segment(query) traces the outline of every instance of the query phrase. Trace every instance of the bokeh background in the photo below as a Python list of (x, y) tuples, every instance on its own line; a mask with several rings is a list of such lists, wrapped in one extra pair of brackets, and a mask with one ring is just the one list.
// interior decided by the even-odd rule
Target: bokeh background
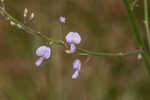
[[(51, 58), (43, 63), (40, 67), (36, 67), (34, 63), (38, 58), (35, 53), (36, 48), (44, 44), (41, 40), (34, 37), (34, 36), (12, 26), (0, 15), (0, 100), (150, 100), (150, 79), (146, 72), (145, 67), (142, 61), (137, 59), (137, 56), (123, 57), (99, 57), (89, 56), (89, 61), (82, 66), (82, 71), (78, 79), (74, 80), (71, 77), (74, 72), (72, 68), (72, 62), (77, 58), (81, 59), (83, 64), (87, 59), (87, 56), (71, 55), (65, 53), (65, 48), (55, 45), (51, 46), (52, 50), (52, 54)], [(30, 13), (35, 12), (35, 18), (33, 21), (35, 30), (42, 32), (42, 34), (46, 35), (52, 39), (63, 40), (63, 35), (71, 31), (79, 32), (82, 37), (82, 43), (78, 46), (88, 50), (98, 52), (113, 52), (113, 53), (134, 51), (138, 48), (134, 34), (129, 20), (128, 15), (122, 0), (5, 0), (7, 11), (14, 17), (23, 22), (23, 14), (24, 8), (28, 8)], [(143, 5), (143, 0), (139, 0), (138, 5), (134, 10), (141, 35), (146, 42), (145, 28), (143, 22), (144, 18)], [(59, 22), (59, 17), (64, 16), (67, 18), (67, 22), (64, 26), (64, 33), (61, 32), (61, 26)], [(132, 4), (134, 0), (130, 0)]]

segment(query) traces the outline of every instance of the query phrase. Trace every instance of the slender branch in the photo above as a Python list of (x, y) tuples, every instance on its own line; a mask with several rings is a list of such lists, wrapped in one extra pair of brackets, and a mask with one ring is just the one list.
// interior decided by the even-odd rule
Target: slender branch
[(78, 51), (82, 53), (89, 54), (87, 55), (100, 56), (110, 56), (114, 57), (121, 56), (132, 56), (138, 54), (143, 52), (140, 50), (136, 50), (131, 52), (125, 53), (120, 53), (122, 52), (118, 53), (101, 53), (91, 52), (84, 49), (78, 48), (77, 49)]
[[(35, 35), (46, 41), (50, 44), (53, 44), (63, 46), (65, 47), (65, 45), (63, 41), (54, 40), (50, 39), (46, 36), (41, 33), (34, 30), (29, 27), (24, 25), (24, 24), (20, 22), (16, 19), (10, 15), (9, 16), (9, 12), (8, 14), (7, 11), (1, 7), (0, 8), (0, 14), (5, 17), (7, 17), (8, 21), (11, 21), (15, 23), (17, 27), (27, 32), (28, 33), (32, 33), (30, 34)], [(143, 50), (136, 50), (131, 52), (125, 53), (101, 53), (91, 52), (84, 49), (78, 48), (77, 49), (78, 52), (83, 53), (87, 55), (96, 56), (130, 56), (135, 55), (143, 52), (141, 51)]]
[[(128, 12), (129, 18), (131, 22), (134, 32), (136, 36), (137, 42), (139, 46), (140, 49), (143, 50), (141, 49), (145, 50), (145, 46), (143, 41), (140, 35), (138, 26), (137, 25), (135, 17), (130, 5), (129, 1), (127, 0), (123, 0)], [(148, 53), (145, 51), (143, 51), (142, 54), (143, 59), (146, 67), (146, 69), (149, 75), (150, 75), (150, 63)]]
[(130, 20), (133, 27), (133, 29), (135, 33), (138, 45), (139, 45), (140, 49), (143, 49), (144, 48), (144, 44), (140, 35), (139, 32), (138, 26), (137, 26), (135, 17), (132, 10), (128, 0), (123, 0), (125, 5), (127, 9)]
[(144, 12), (145, 16), (143, 17), (145, 17), (144, 22), (146, 30), (147, 37), (148, 43), (148, 48), (150, 51), (150, 35), (149, 24), (148, 11), (148, 4), (147, 0), (144, 0)]

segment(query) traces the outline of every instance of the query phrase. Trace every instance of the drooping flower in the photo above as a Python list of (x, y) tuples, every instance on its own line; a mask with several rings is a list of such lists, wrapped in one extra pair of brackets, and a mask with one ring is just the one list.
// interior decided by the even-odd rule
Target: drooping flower
[(78, 59), (76, 59), (73, 63), (73, 69), (78, 70), (80, 71), (81, 65), (81, 61)]
[(60, 22), (61, 23), (66, 23), (66, 18), (62, 16), (59, 18)]
[(35, 63), (36, 66), (40, 66), (44, 59), (43, 57), (40, 57)]
[(79, 71), (77, 71), (79, 70), (75, 71), (73, 75), (72, 74), (72, 79), (77, 79), (79, 75)]
[(71, 53), (72, 53), (76, 51), (76, 47), (75, 44), (70, 44), (70, 49)]
[(66, 35), (65, 39), (66, 37), (66, 41), (70, 46), (70, 50), (73, 54), (76, 50), (76, 46), (74, 45), (79, 44), (80, 44), (81, 40), (81, 38), (79, 34), (80, 33), (74, 32), (70, 32)]
[(81, 67), (81, 61), (79, 59), (75, 59), (77, 60), (74, 60), (73, 65), (73, 69), (75, 69), (76, 70), (72, 76), (72, 79), (77, 79), (78, 78)]
[(41, 45), (38, 49), (37, 47), (36, 54), (37, 56), (41, 56), (40, 57), (35, 63), (36, 66), (40, 66), (43, 61), (44, 60), (49, 58), (51, 54), (51, 49), (48, 47), (44, 45), (42, 47)]

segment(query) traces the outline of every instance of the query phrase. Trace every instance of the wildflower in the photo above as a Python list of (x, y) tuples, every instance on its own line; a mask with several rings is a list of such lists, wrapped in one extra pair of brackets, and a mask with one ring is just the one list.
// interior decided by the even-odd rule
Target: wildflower
[(70, 44), (70, 50), (73, 54), (76, 50), (76, 46), (74, 45), (79, 44), (80, 44), (81, 40), (81, 38), (79, 34), (80, 33), (74, 32), (70, 32), (66, 35), (65, 39), (66, 37), (66, 42)]
[(73, 69), (75, 69), (76, 70), (72, 76), (72, 79), (76, 79), (79, 75), (79, 74), (81, 67), (81, 61), (78, 59), (76, 59), (73, 63)]
[(78, 59), (76, 59), (73, 63), (73, 69), (78, 70), (80, 71), (81, 63), (82, 62)]
[(59, 19), (60, 21), (60, 23), (66, 23), (66, 18), (61, 16)]
[(75, 71), (73, 75), (72, 74), (72, 79), (77, 79), (79, 75), (79, 71), (77, 71), (79, 70)]
[(44, 60), (49, 58), (51, 54), (51, 49), (48, 47), (44, 45), (42, 46), (38, 48), (37, 47), (36, 54), (37, 56), (41, 56), (40, 57), (35, 63), (36, 66), (40, 66), (40, 65), (43, 61)]

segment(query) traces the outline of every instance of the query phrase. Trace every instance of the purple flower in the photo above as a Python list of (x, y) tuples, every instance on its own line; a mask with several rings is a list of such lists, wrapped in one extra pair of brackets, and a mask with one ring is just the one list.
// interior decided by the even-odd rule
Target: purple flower
[(81, 40), (81, 38), (79, 34), (80, 33), (74, 32), (70, 32), (66, 35), (66, 39), (67, 43), (72, 44), (80, 44)]
[(74, 60), (73, 65), (73, 69), (80, 71), (81, 65), (81, 61), (79, 59), (75, 59), (77, 60)]
[(74, 53), (76, 51), (76, 47), (75, 44), (70, 44), (70, 49), (71, 53)]
[(66, 18), (61, 16), (59, 19), (60, 21), (60, 23), (66, 23)]
[(65, 38), (67, 43), (71, 44), (70, 45), (70, 50), (73, 54), (76, 50), (76, 48), (75, 44), (80, 44), (81, 40), (81, 38), (79, 34), (80, 33), (74, 32), (69, 32), (66, 36)]
[(43, 62), (44, 58), (42, 57), (40, 57), (35, 63), (36, 66), (41, 66), (39, 65)]
[(48, 59), (50, 57), (51, 53), (51, 49), (49, 47), (42, 45), (44, 46), (42, 46), (38, 48), (37, 47), (36, 54), (38, 56), (40, 56), (40, 58), (35, 62), (36, 66), (40, 66), (40, 65), (43, 61), (44, 59)]
[(79, 71), (77, 71), (79, 70), (75, 71), (73, 75), (72, 74), (72, 79), (77, 79), (79, 75)]
[(81, 67), (81, 61), (78, 59), (76, 59), (73, 63), (73, 69), (75, 69), (76, 70), (72, 76), (72, 79), (76, 79), (79, 75), (79, 74)]

